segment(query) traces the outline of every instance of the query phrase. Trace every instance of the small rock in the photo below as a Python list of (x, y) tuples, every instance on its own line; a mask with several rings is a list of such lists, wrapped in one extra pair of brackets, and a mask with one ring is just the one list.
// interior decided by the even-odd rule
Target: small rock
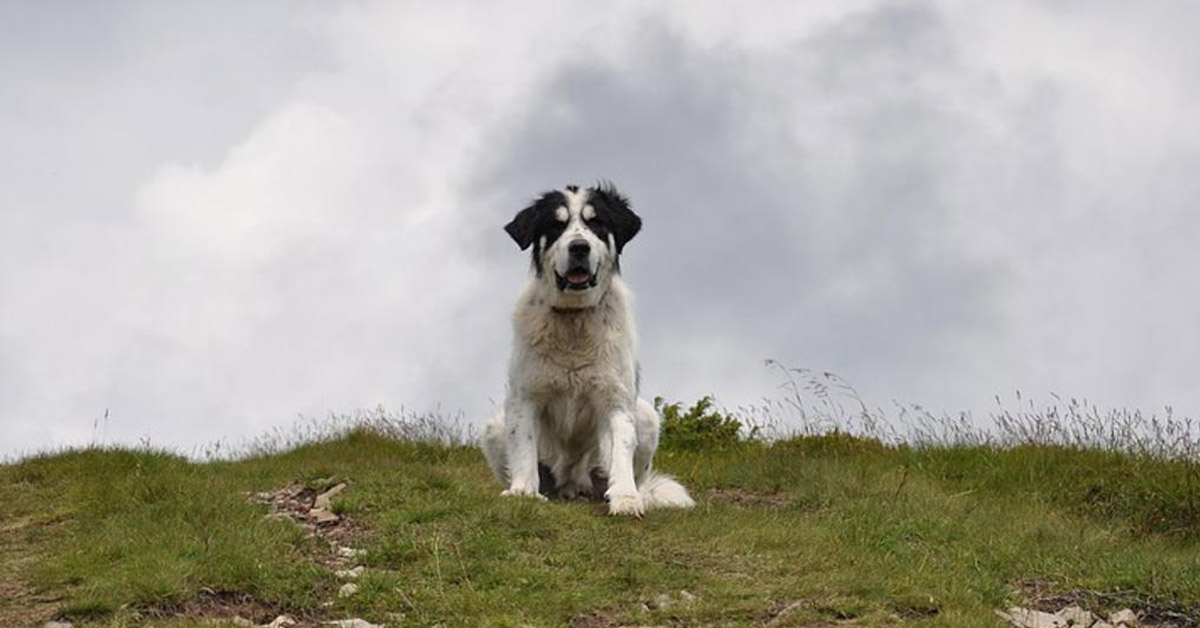
[(996, 614), (1019, 628), (1067, 628), (1068, 623), (1057, 615), (1034, 610), (1017, 607), (1012, 607), (1006, 612), (996, 611)]
[(264, 625), (264, 628), (283, 628), (287, 626), (291, 626), (297, 623), (295, 619), (287, 615), (281, 615), (276, 617), (273, 621), (268, 624)]
[(1135, 628), (1141, 625), (1136, 613), (1129, 609), (1125, 609), (1112, 614), (1108, 622), (1119, 628), (1123, 626), (1130, 628)]
[(73, 624), (71, 622), (49, 621), (44, 624), (42, 628), (73, 628)]
[(358, 585), (353, 583), (346, 583), (341, 586), (338, 593), (339, 597), (348, 597), (354, 595), (358, 590)]
[(1057, 613), (1059, 617), (1066, 621), (1068, 626), (1077, 627), (1090, 628), (1096, 619), (1092, 613), (1083, 609), (1078, 606), (1071, 606), (1061, 610)]
[(340, 517), (336, 514), (324, 509), (315, 508), (308, 511), (309, 518), (314, 520), (317, 524), (332, 523), (339, 521)]
[(354, 558), (362, 555), (367, 552), (364, 550), (345, 547), (339, 547), (337, 551), (338, 556), (342, 558)]
[(335, 571), (335, 576), (341, 579), (357, 579), (363, 572), (365, 568), (362, 566), (357, 566), (353, 568)]
[(234, 624), (238, 626), (242, 626), (248, 628), (252, 628), (255, 626), (254, 622), (248, 619), (238, 616), (234, 616), (227, 621)]
[(806, 601), (793, 601), (779, 610), (775, 617), (764, 625), (768, 628), (773, 628), (784, 623), (790, 623), (788, 616), (796, 610), (802, 608), (806, 605)]
[(659, 609), (666, 609), (672, 606), (674, 603), (670, 596), (664, 593), (657, 596), (654, 601), (653, 607)]
[(347, 485), (344, 483), (340, 483), (325, 492), (317, 496), (314, 502), (313, 508), (323, 510), (332, 510), (331, 499), (333, 497), (345, 489)]
[(351, 619), (330, 621), (328, 622), (323, 622), (327, 625), (335, 626), (338, 628), (385, 628), (385, 626), (374, 624), (358, 618), (353, 618)]
[(681, 603), (688, 604), (692, 604), (698, 599), (697, 596), (686, 590), (681, 590), (679, 593), (679, 599)]

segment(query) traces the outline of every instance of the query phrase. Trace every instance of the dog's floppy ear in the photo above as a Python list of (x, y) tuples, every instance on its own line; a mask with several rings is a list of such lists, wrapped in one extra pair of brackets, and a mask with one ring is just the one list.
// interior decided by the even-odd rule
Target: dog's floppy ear
[(600, 198), (608, 208), (609, 225), (616, 243), (617, 253), (621, 252), (625, 244), (632, 239), (640, 230), (642, 221), (630, 208), (628, 199), (621, 194), (611, 182), (604, 181), (592, 189), (592, 193)]
[(505, 230), (519, 246), (521, 250), (527, 249), (534, 241), (536, 237), (536, 229), (541, 208), (539, 206), (542, 201), (537, 201), (519, 212), (504, 228)]
[(509, 224), (505, 226), (505, 231), (509, 234), (522, 250), (528, 249), (537, 238), (547, 221), (551, 221), (558, 208), (566, 205), (566, 199), (560, 191), (550, 191), (545, 193), (529, 206), (519, 212)]

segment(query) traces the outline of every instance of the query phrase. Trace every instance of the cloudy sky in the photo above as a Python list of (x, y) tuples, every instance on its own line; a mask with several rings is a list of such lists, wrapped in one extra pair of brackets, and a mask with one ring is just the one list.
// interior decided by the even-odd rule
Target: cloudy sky
[[(713, 392), (730, 407), (775, 395), (779, 380), (762, 359), (840, 373), (873, 403), (913, 402), (938, 410), (987, 412), (995, 395), (1078, 396), (1103, 404), (1200, 414), (1200, 131), (1194, 103), (1200, 102), (1200, 10), (1187, 2), (883, 2), (641, 3), (38, 2), (17, 0), (0, 8), (0, 456), (98, 440), (189, 448), (218, 440), (237, 441), (298, 419), (377, 406), (458, 414), (475, 423), (502, 397), (511, 303), (528, 263), (500, 228), (529, 198), (546, 188), (610, 178), (629, 195), (646, 224), (622, 264), (637, 294), (646, 392), (684, 400)], [(93, 426), (108, 411), (102, 435)]]

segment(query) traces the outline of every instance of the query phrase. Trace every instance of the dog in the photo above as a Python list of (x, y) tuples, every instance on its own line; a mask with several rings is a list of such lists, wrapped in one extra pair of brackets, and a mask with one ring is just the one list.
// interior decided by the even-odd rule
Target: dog
[(655, 408), (639, 396), (640, 373), (636, 359), (638, 342), (631, 307), (631, 292), (620, 276), (620, 252), (641, 229), (641, 219), (630, 209), (629, 202), (610, 182), (583, 189), (575, 185), (546, 193), (518, 213), (504, 228), (522, 250), (532, 250), (532, 278), (518, 296), (513, 316), (514, 340), (508, 371), (506, 404), (489, 419), (480, 444), (495, 476), (506, 488), (500, 495), (571, 499), (607, 499), (610, 514), (640, 516), (649, 509), (673, 507), (686, 508), (695, 505), (685, 488), (672, 478), (652, 471), (652, 460), (658, 444), (661, 419)]

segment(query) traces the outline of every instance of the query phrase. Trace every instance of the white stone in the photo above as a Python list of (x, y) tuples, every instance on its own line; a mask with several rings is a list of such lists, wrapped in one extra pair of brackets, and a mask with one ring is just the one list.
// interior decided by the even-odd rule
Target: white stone
[(309, 510), (308, 513), (309, 518), (319, 524), (336, 522), (340, 520), (340, 517), (336, 514), (324, 509), (315, 508)]
[(1017, 607), (1012, 607), (1007, 612), (995, 611), (998, 615), (1019, 628), (1068, 628), (1068, 623), (1057, 615), (1034, 610)]
[(346, 488), (346, 483), (340, 483), (316, 497), (314, 503), (313, 508), (323, 510), (332, 510), (331, 499)]
[(1071, 606), (1061, 610), (1057, 613), (1059, 617), (1066, 621), (1069, 626), (1076, 627), (1090, 628), (1096, 619), (1092, 613), (1083, 609), (1078, 606)]
[(1125, 609), (1112, 614), (1108, 622), (1119, 628), (1122, 626), (1129, 628), (1135, 628), (1141, 625), (1136, 613), (1129, 609)]
[(680, 590), (679, 595), (680, 601), (685, 604), (689, 604), (693, 603), (698, 599), (697, 596), (686, 590)]
[(335, 570), (335, 576), (341, 579), (357, 579), (363, 573), (365, 568), (362, 566), (357, 566), (351, 569)]
[(385, 625), (379, 624), (374, 624), (358, 618), (353, 618), (351, 619), (330, 621), (325, 623), (325, 625), (334, 626), (338, 628), (385, 628)]
[(348, 597), (354, 595), (358, 590), (358, 585), (351, 583), (346, 583), (341, 586), (338, 593), (339, 597)]
[(268, 624), (264, 625), (264, 628), (283, 628), (287, 626), (291, 626), (297, 623), (293, 618), (287, 615), (281, 615), (276, 617), (273, 621)]
[(339, 547), (337, 551), (338, 556), (344, 558), (354, 558), (366, 553), (365, 550), (357, 549), (346, 547)]
[(44, 624), (42, 628), (73, 628), (73, 624), (69, 622), (49, 621)]

